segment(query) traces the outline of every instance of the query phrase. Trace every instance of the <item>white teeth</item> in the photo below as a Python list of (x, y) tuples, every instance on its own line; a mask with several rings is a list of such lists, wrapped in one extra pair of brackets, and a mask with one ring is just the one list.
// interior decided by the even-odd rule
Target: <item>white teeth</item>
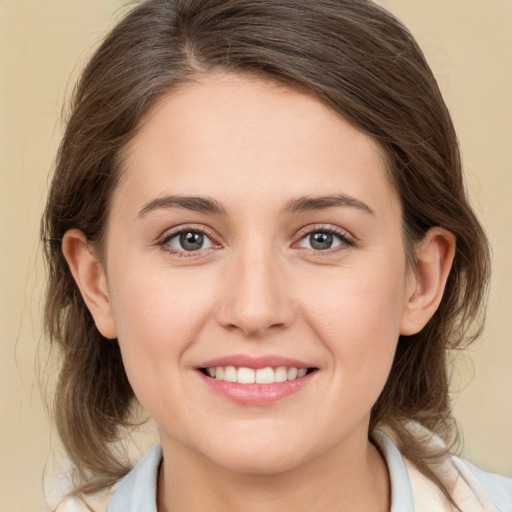
[(275, 382), (275, 377), (273, 368), (269, 367), (258, 369), (256, 371), (256, 383), (261, 384), (270, 384)]
[(292, 367), (288, 369), (287, 374), (287, 380), (293, 380), (297, 378), (298, 372), (297, 368)]
[(287, 379), (287, 371), (286, 367), (279, 367), (275, 369), (275, 374), (274, 378), (275, 382), (285, 382)]
[(233, 366), (226, 366), (224, 372), (224, 380), (230, 382), (237, 382), (237, 371), (235, 367)]
[(238, 370), (237, 375), (238, 379), (238, 383), (247, 384), (255, 383), (255, 375), (256, 373), (254, 369), (244, 367), (240, 367)]
[(248, 367), (237, 367), (231, 366), (221, 367), (219, 366), (206, 368), (206, 373), (211, 377), (217, 380), (221, 380), (229, 382), (237, 382), (241, 384), (270, 384), (294, 380), (305, 376), (308, 373), (306, 368), (285, 367), (283, 366), (274, 368), (270, 367), (261, 368), (256, 370)]

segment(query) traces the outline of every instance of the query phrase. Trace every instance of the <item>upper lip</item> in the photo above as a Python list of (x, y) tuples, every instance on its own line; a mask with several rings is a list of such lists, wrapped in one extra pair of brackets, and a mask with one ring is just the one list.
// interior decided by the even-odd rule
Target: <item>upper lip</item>
[(234, 355), (223, 356), (206, 361), (199, 365), (199, 368), (224, 367), (226, 366), (245, 367), (255, 369), (259, 369), (267, 367), (293, 367), (298, 369), (305, 368), (313, 368), (314, 366), (303, 361), (287, 357), (276, 355), (251, 356), (242, 354), (232, 354)]

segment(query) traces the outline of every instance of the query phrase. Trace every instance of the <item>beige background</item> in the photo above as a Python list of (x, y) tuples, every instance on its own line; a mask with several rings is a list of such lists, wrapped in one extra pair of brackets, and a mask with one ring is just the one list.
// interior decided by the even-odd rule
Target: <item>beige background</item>
[[(68, 76), (77, 74), (89, 50), (109, 27), (123, 2), (119, 0), (0, 0), (0, 380), (0, 512), (48, 511), (43, 492), (43, 469), (47, 466), (47, 487), (53, 487), (54, 461), (50, 447), (58, 445), (55, 436), (51, 437), (35, 377), (35, 357), (41, 337), (40, 321), (44, 275), (38, 243), (38, 226), (47, 187), (48, 173), (62, 129), (59, 119), (61, 105), (73, 82)], [(417, 37), (434, 69), (454, 118), (462, 146), (469, 186), (475, 207), (483, 220), (494, 248), (494, 273), (487, 326), (483, 337), (458, 364), (454, 382), (455, 411), (464, 431), (466, 456), (485, 468), (512, 475), (512, 313), (512, 200), (512, 0), (463, 1), (380, 0), (382, 4), (403, 19)], [(40, 354), (44, 360), (44, 344)]]

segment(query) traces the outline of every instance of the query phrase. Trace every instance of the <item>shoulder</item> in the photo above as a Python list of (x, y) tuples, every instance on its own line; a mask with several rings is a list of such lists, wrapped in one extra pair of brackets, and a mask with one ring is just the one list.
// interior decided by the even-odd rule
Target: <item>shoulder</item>
[(452, 457), (451, 461), (453, 465), (457, 470), (461, 478), (470, 486), (484, 491), (498, 508), (499, 512), (512, 512), (512, 479), (498, 474), (485, 471), (467, 461), (457, 457)]
[(100, 495), (89, 496), (84, 500), (74, 497), (69, 497), (60, 501), (53, 512), (82, 512), (97, 511), (116, 512), (157, 512), (156, 501), (156, 493), (159, 467), (162, 460), (162, 450), (161, 445), (157, 444), (150, 449), (140, 460), (132, 470), (112, 489)]
[[(473, 510), (469, 503), (480, 504), (483, 511), (512, 512), (512, 479), (498, 474), (485, 471), (461, 457), (451, 454), (441, 464), (437, 464), (432, 468), (441, 480), (446, 483), (456, 501), (460, 504), (462, 510)], [(428, 444), (434, 447), (444, 447), (443, 441), (438, 437), (420, 425), (416, 424), (410, 424), (412, 431), (429, 440)]]
[[(512, 479), (493, 473), (487, 472), (455, 455), (451, 455), (431, 466), (432, 470), (445, 485), (455, 501), (464, 512), (512, 512)], [(450, 511), (454, 509), (437, 485), (431, 480), (422, 474), (414, 464), (403, 456), (390, 438), (381, 432), (377, 432), (375, 439), (386, 461), (390, 475), (393, 500), (391, 511), (395, 512), (412, 511), (417, 512)], [(436, 445), (440, 443), (440, 439), (430, 434), (431, 444)]]

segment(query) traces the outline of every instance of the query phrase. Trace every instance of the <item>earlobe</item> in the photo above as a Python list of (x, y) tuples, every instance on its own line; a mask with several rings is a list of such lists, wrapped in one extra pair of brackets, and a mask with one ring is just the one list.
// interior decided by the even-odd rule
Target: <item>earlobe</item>
[(62, 241), (62, 251), (75, 281), (100, 333), (107, 338), (113, 339), (117, 336), (108, 290), (106, 276), (102, 264), (83, 233), (77, 229), (71, 229), (66, 232)]
[(408, 278), (406, 294), (406, 300), (402, 314), (400, 329), (400, 335), (410, 335), (415, 334), (423, 328), (434, 314), (440, 304), (455, 254), (456, 242), (455, 236), (450, 232), (440, 227), (435, 227), (430, 229), (416, 249), (416, 258)]

